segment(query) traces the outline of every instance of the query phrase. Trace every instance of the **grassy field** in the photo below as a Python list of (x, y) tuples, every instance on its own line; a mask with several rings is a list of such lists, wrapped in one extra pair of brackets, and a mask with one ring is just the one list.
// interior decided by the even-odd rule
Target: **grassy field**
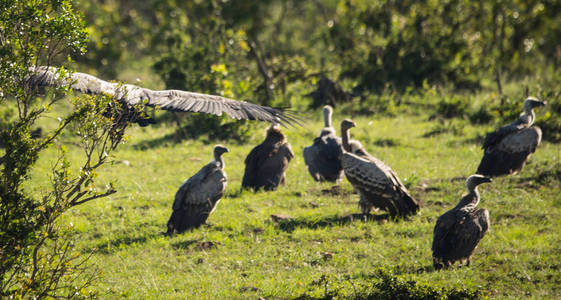
[[(356, 116), (357, 127), (351, 131), (354, 138), (360, 140), (369, 152), (393, 168), (424, 206), (418, 214), (406, 220), (394, 221), (380, 217), (378, 221), (347, 220), (344, 216), (359, 212), (357, 196), (346, 179), (341, 180), (341, 193), (329, 193), (333, 184), (314, 182), (305, 168), (301, 149), (310, 144), (322, 126), (318, 112), (310, 112), (311, 119), (304, 128), (290, 128), (285, 131), (295, 153), (287, 173), (287, 185), (274, 192), (240, 192), (245, 157), (263, 138), (266, 124), (256, 125), (250, 142), (242, 144), (231, 141), (222, 141), (231, 151), (224, 155), (228, 180), (226, 194), (208, 221), (210, 225), (172, 237), (164, 236), (174, 195), (179, 185), (209, 161), (214, 143), (203, 143), (204, 139), (175, 142), (170, 137), (177, 128), (167, 123), (145, 128), (134, 126), (129, 130), (127, 142), (118, 149), (112, 164), (104, 166), (99, 183), (115, 180), (118, 194), (71, 209), (62, 221), (74, 227), (78, 249), (85, 253), (94, 252), (91, 263), (103, 276), (92, 288), (103, 298), (185, 298), (189, 299), (260, 298), (294, 298), (300, 296), (321, 297), (336, 290), (341, 298), (352, 296), (378, 278), (381, 269), (394, 274), (397, 278), (433, 287), (480, 290), (483, 296), (506, 298), (561, 298), (561, 201), (560, 146), (544, 142), (520, 175), (498, 179), (480, 188), (482, 199), (480, 206), (490, 210), (492, 226), (474, 254), (472, 266), (434, 272), (431, 255), (432, 231), (437, 217), (457, 204), (465, 188), (464, 179), (474, 172), (481, 157), (481, 138), (492, 126), (475, 126), (464, 120), (454, 120), (452, 125), (429, 119), (430, 113), (408, 113), (395, 117), (373, 116)], [(42, 182), (50, 162), (46, 159), (40, 161), (34, 172), (34, 182)], [(291, 215), (292, 220), (278, 224), (271, 220), (271, 214)], [(333, 118), (337, 126), (344, 117), (337, 109)]]

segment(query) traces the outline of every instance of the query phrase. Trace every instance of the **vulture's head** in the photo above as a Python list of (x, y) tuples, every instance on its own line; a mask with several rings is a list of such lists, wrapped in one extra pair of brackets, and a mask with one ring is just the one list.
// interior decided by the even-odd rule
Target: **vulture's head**
[(493, 182), (492, 181), (492, 179), (482, 175), (476, 174), (468, 177), (466, 181), (466, 186), (469, 191), (473, 191), (477, 186), (483, 183)]
[(346, 119), (341, 122), (341, 131), (344, 132), (345, 132), (351, 128), (356, 127), (356, 123), (354, 121), (347, 119)]
[(548, 102), (538, 100), (537, 98), (532, 97), (528, 97), (524, 102), (523, 106), (525, 111), (529, 111), (533, 109), (534, 108), (545, 106), (547, 103)]
[(221, 157), (222, 154), (228, 152), (229, 152), (228, 148), (222, 145), (216, 145), (214, 148), (214, 157), (217, 158)]
[(284, 142), (286, 139), (285, 135), (282, 133), (280, 124), (279, 123), (273, 122), (268, 128), (266, 132), (266, 140), (273, 142)]

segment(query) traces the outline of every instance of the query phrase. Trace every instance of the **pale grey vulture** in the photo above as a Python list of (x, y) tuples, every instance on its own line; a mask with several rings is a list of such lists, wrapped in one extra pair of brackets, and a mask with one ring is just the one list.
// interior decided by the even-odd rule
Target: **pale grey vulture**
[(541, 141), (542, 133), (539, 127), (532, 127), (535, 117), (533, 109), (536, 107), (545, 106), (546, 102), (540, 101), (534, 98), (530, 97), (524, 101), (524, 111), (516, 121), (493, 132), (487, 135), (483, 144), (484, 155), (475, 173), (491, 177), (514, 174), (520, 172), (528, 158), (536, 149)]
[(304, 148), (303, 153), (305, 163), (311, 176), (317, 181), (329, 181), (333, 182), (339, 180), (343, 173), (341, 164), (342, 148), (341, 138), (337, 137), (335, 130), (332, 126), (331, 118), (333, 110), (329, 104), (323, 107), (324, 127), (320, 132), (319, 136), (315, 138), (312, 145)]
[(490, 225), (489, 214), (488, 210), (484, 209), (475, 209), (480, 201), (480, 196), (476, 186), (483, 183), (491, 182), (490, 178), (480, 175), (472, 175), (466, 181), (468, 193), (463, 196), (457, 206), (448, 211), (438, 218), (434, 228), (432, 248), (433, 254), (433, 261), (435, 269), (441, 269), (443, 266), (448, 267), (456, 261), (465, 262), (469, 266), (470, 260), (475, 248), (488, 230)]
[(175, 233), (180, 233), (191, 228), (196, 228), (205, 223), (209, 215), (213, 212), (221, 198), (227, 185), (227, 181), (222, 154), (229, 151), (226, 147), (218, 145), (213, 148), (214, 159), (193, 176), (183, 182), (175, 196), (174, 202), (172, 207), (173, 211), (167, 224), (168, 230), (168, 234)]
[(282, 133), (278, 124), (272, 124), (267, 130), (265, 140), (259, 145), (252, 149), (245, 160), (245, 170), (242, 182), (242, 188), (250, 188), (254, 190), (258, 190), (262, 188), (267, 191), (276, 190), (279, 184), (284, 184), (285, 180), (285, 173), (288, 167), (289, 162), (294, 156), (293, 152), (290, 145), (286, 140), (286, 136)]
[(354, 122), (349, 120), (344, 120), (341, 124), (343, 151), (342, 166), (346, 177), (360, 195), (360, 199), (359, 204), (365, 216), (370, 213), (372, 208), (377, 208), (385, 210), (393, 216), (404, 216), (414, 214), (419, 210), (420, 206), (419, 202), (413, 198), (392, 169), (381, 161), (370, 155), (361, 147), (360, 143), (356, 142), (354, 144), (355, 150), (349, 142), (350, 138), (349, 129), (356, 126)]
[[(300, 119), (290, 111), (262, 106), (243, 101), (238, 101), (219, 96), (176, 90), (168, 90), (156, 91), (134, 85), (115, 82), (108, 82), (88, 74), (76, 72), (68, 73), (64, 76), (54, 67), (42, 67), (31, 68), (31, 74), (28, 78), (29, 85), (38, 87), (47, 86), (68, 86), (77, 91), (90, 94), (103, 94), (111, 96), (124, 102), (129, 106), (140, 104), (165, 110), (181, 112), (197, 112), (221, 116), (224, 113), (230, 117), (236, 119), (258, 120), (283, 124), (299, 124)], [(139, 122), (140, 125), (148, 125), (144, 122)]]

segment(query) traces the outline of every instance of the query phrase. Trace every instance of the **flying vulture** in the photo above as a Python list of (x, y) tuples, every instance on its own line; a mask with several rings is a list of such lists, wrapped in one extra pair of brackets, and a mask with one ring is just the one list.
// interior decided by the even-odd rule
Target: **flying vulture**
[[(300, 124), (300, 120), (294, 113), (287, 110), (279, 109), (258, 105), (244, 101), (239, 101), (219, 96), (176, 90), (166, 90), (156, 91), (130, 84), (125, 84), (105, 81), (91, 75), (77, 72), (69, 73), (64, 76), (54, 67), (39, 66), (31, 69), (31, 74), (27, 79), (28, 83), (34, 87), (52, 86), (63, 87), (67, 86), (84, 93), (93, 94), (105, 94), (120, 100), (130, 107), (137, 104), (143, 104), (150, 107), (156, 107), (166, 110), (180, 112), (198, 112), (220, 116), (224, 113), (233, 119), (241, 119), (256, 120), (279, 123), (283, 125), (290, 124)], [(141, 126), (150, 123), (142, 119), (132, 121), (138, 121)]]

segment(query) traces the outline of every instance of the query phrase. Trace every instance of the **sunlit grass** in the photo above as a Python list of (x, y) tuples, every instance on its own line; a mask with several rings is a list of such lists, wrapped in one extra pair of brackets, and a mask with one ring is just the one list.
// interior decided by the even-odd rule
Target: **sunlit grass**
[[(481, 187), (482, 206), (490, 210), (492, 227), (474, 254), (471, 267), (433, 272), (431, 255), (432, 230), (437, 217), (455, 205), (465, 190), (464, 179), (474, 172), (482, 155), (477, 137), (490, 130), (491, 126), (474, 126), (463, 120), (455, 120), (462, 132), (446, 132), (425, 137), (440, 122), (428, 119), (429, 113), (416, 115), (356, 117), (357, 127), (351, 131), (354, 138), (360, 140), (370, 153), (390, 165), (406, 183), (410, 181), (412, 194), (422, 200), (424, 206), (417, 216), (396, 222), (391, 220), (338, 222), (341, 217), (359, 212), (358, 197), (346, 180), (341, 180), (342, 194), (336, 196), (326, 192), (333, 184), (314, 182), (304, 166), (301, 149), (310, 144), (322, 127), (316, 111), (304, 128), (290, 128), (285, 131), (296, 155), (288, 168), (287, 185), (274, 192), (239, 192), (246, 154), (264, 137), (265, 123), (254, 131), (250, 142), (241, 145), (231, 141), (216, 141), (228, 146), (231, 152), (224, 155), (228, 177), (227, 193), (207, 222), (211, 225), (171, 237), (164, 236), (175, 192), (181, 183), (210, 161), (213, 144), (205, 144), (199, 140), (176, 142), (168, 140), (151, 147), (149, 141), (163, 138), (177, 130), (174, 124), (164, 124), (143, 128), (134, 126), (128, 131), (127, 142), (115, 152), (112, 163), (105, 166), (99, 174), (98, 187), (114, 180), (118, 194), (71, 209), (61, 222), (73, 224), (78, 247), (83, 253), (95, 252), (91, 262), (103, 275), (93, 288), (104, 298), (186, 298), (190, 299), (251, 298), (292, 298), (311, 291), (311, 282), (326, 274), (345, 275), (358, 284), (382, 266), (405, 278), (440, 287), (480, 289), (488, 296), (554, 298), (561, 296), (559, 270), (561, 266), (561, 221), (560, 183), (556, 180), (545, 186), (527, 184), (542, 166), (560, 162), (559, 145), (543, 143), (520, 175), (500, 179)], [(48, 168), (56, 154), (56, 145), (50, 151), (50, 157), (40, 160), (32, 175), (32, 190), (48, 183)], [(270, 214), (284, 214), (295, 218), (293, 226), (277, 225), (271, 219)], [(69, 151), (72, 161), (80, 160), (80, 148), (74, 144)], [(335, 110), (334, 122), (338, 126), (343, 117)], [(206, 247), (201, 243), (211, 241), (213, 247)]]

